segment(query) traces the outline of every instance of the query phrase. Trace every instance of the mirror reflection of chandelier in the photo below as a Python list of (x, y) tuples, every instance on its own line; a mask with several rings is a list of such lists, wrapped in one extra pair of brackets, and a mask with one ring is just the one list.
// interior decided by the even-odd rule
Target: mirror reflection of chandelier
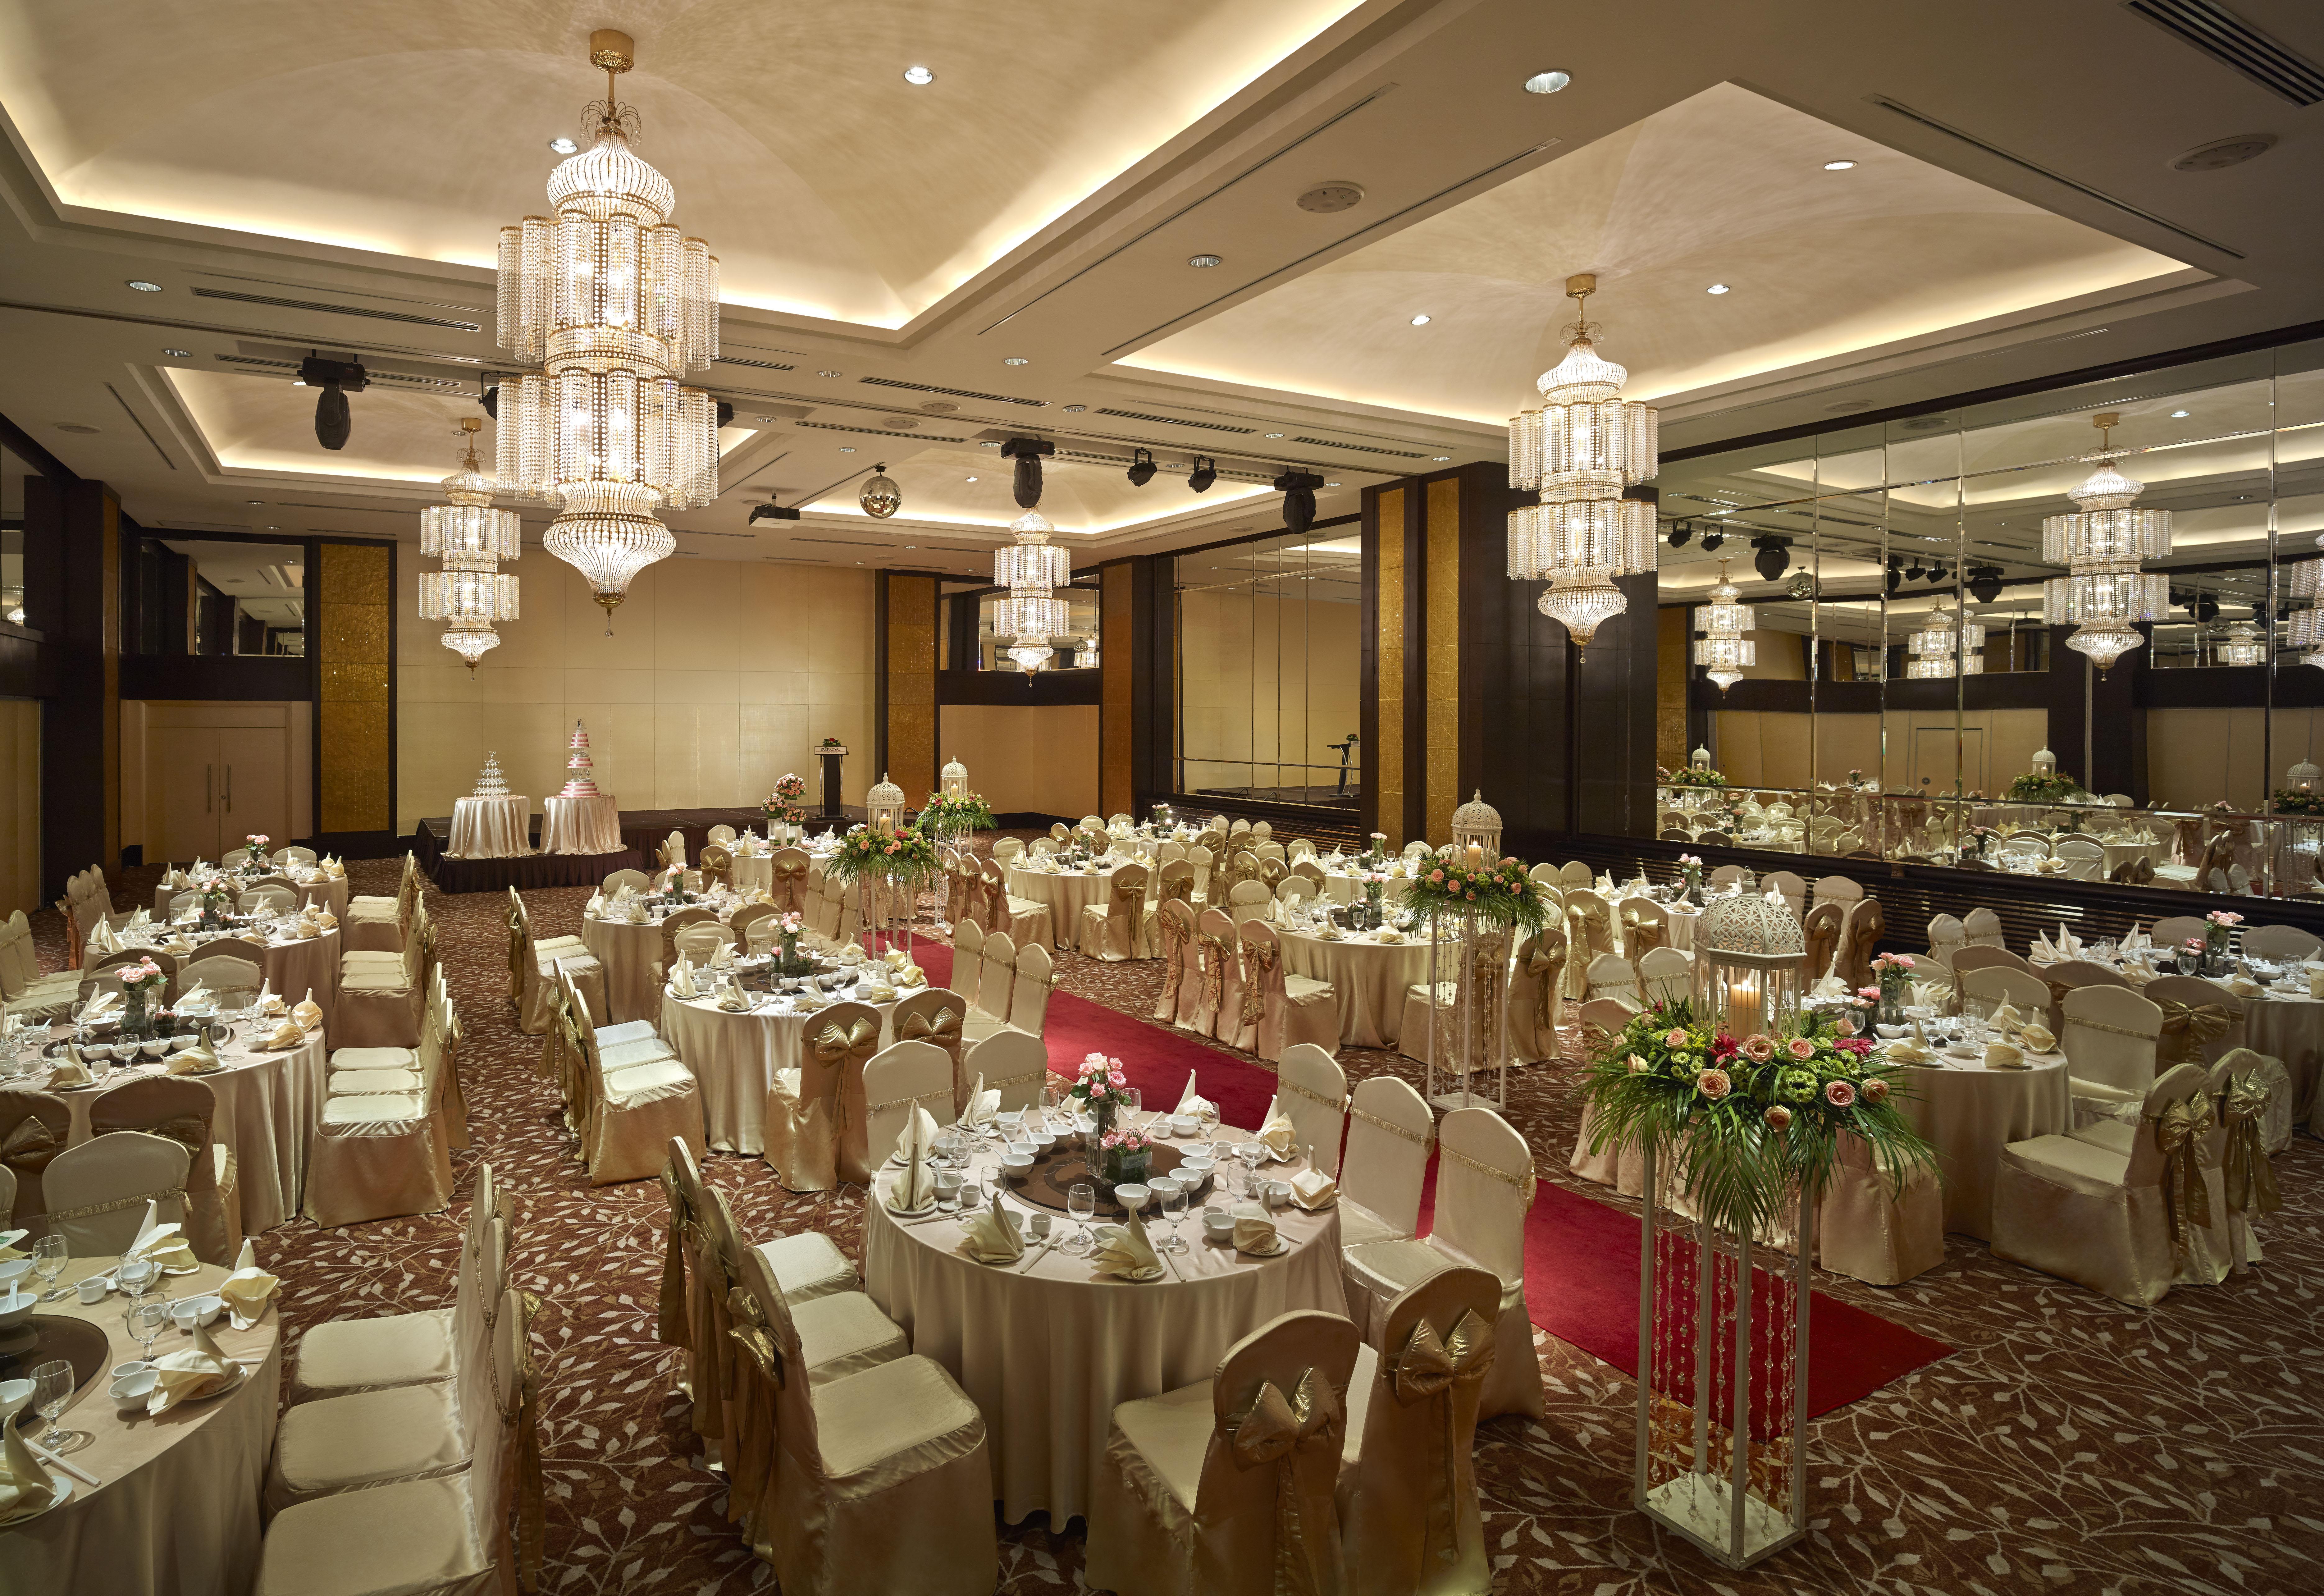
[(633, 44), (626, 34), (602, 29), (591, 34), (591, 62), (607, 71), (607, 98), (585, 111), (586, 148), (556, 166), (547, 185), (555, 217), (530, 217), (500, 231), (497, 331), (503, 347), (547, 371), (504, 381), (498, 391), (499, 475), (504, 490), (560, 505), (543, 546), (581, 571), (609, 619), (639, 570), (675, 552), (674, 540), (654, 511), (700, 508), (717, 497), (717, 406), (706, 391), (680, 384), (680, 374), (706, 367), (718, 355), (718, 268), (703, 240), (685, 237), (668, 219), (676, 201), (670, 183), (631, 150), (639, 118), (614, 97), (614, 77), (633, 65)]
[(1723, 692), (1742, 678), (1743, 668), (1756, 666), (1756, 643), (1744, 635), (1754, 627), (1754, 606), (1741, 603), (1739, 590), (1728, 577), (1728, 562), (1721, 559), (1719, 583), (1711, 589), (1711, 603), (1696, 607), (1694, 618), (1701, 633), (1693, 644), (1693, 664), (1707, 667), (1705, 676)]
[(1067, 603), (1053, 596), (1054, 589), (1070, 583), (1070, 558), (1065, 550), (1047, 541), (1054, 526), (1036, 508), (1028, 510), (1010, 524), (1015, 541), (994, 551), (994, 584), (1008, 588), (1008, 596), (997, 602), (992, 625), (996, 635), (1012, 636), (1014, 641), (1003, 652), (1028, 675), (1038, 672), (1055, 656), (1050, 640), (1068, 631)]
[(420, 574), (417, 612), (420, 618), (449, 623), (441, 641), (463, 659), (472, 675), (482, 655), (500, 643), (495, 623), (518, 618), (519, 577), (497, 572), (498, 561), (521, 557), (521, 521), (515, 512), (491, 507), (494, 483), (480, 472), (473, 439), (484, 422), (471, 416), (460, 421), (468, 440), (461, 470), (441, 481), (448, 503), (423, 508), (421, 514), (421, 552), (442, 559), (442, 570)]
[[(1598, 328), (1583, 317), (1574, 324), (1564, 359), (1537, 381), (1544, 404), (1511, 419), (1509, 485), (1539, 494), (1539, 503), (1517, 509), (1508, 517), (1508, 574), (1512, 580), (1550, 582), (1537, 603), (1542, 613), (1564, 625), (1579, 648), (1586, 649), (1599, 625), (1628, 607), (1613, 579), (1656, 569), (1657, 546), (1653, 503), (1623, 496), (1624, 491), (1653, 477), (1657, 470), (1658, 411), (1641, 402), (1618, 398), (1628, 371), (1598, 356), (1592, 338)], [(1594, 273), (1569, 277), (1566, 292), (1583, 310), (1595, 285)]]
[(2230, 623), (2224, 630), (2224, 637), (2213, 645), (2214, 664), (2221, 666), (2252, 666), (2267, 663), (2269, 641), (2255, 621), (2246, 620)]
[(2167, 555), (2172, 540), (2170, 512), (2133, 507), (2144, 485), (2122, 475), (2110, 445), (2110, 429), (2120, 421), (2118, 414), (2107, 411), (2092, 419), (2101, 432), (2101, 450), (2084, 458), (2096, 464), (2091, 475), (2068, 494), (2078, 506), (2077, 512), (2043, 518), (2043, 541), (2044, 563), (2066, 565), (2070, 575), (2044, 582), (2046, 623), (2076, 625), (2065, 645), (2089, 657), (2103, 675), (2119, 658), (2144, 642), (2135, 623), (2157, 619), (2169, 606), (2167, 577), (2143, 572), (2141, 560)]
[(1957, 623), (1947, 600), (1940, 598), (1925, 626), (1907, 635), (1907, 649), (1914, 657), (1907, 660), (1905, 672), (1907, 678), (1925, 679), (1983, 674), (1985, 664), (1983, 652), (1987, 628), (1976, 622)]

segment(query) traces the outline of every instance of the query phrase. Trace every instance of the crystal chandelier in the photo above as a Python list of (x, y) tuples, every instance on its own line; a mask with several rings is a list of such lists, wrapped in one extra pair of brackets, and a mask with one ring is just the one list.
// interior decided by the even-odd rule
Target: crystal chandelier
[(1907, 635), (1907, 649), (1914, 657), (1906, 661), (1905, 677), (1915, 679), (1950, 678), (1960, 675), (1983, 674), (1985, 662), (1982, 653), (1987, 629), (1980, 623), (1964, 620), (1958, 623), (1947, 600), (1940, 599), (1924, 627)]
[(1027, 510), (1010, 527), (1016, 540), (994, 551), (994, 584), (1008, 588), (1008, 596), (997, 602), (992, 625), (995, 634), (1012, 636), (1013, 643), (1004, 651), (1029, 678), (1055, 656), (1050, 639), (1068, 631), (1067, 603), (1053, 596), (1054, 589), (1070, 582), (1070, 559), (1066, 550), (1047, 542), (1053, 526), (1036, 508)]
[[(1582, 317), (1572, 327), (1567, 354), (1557, 367), (1537, 379), (1543, 405), (1511, 419), (1510, 486), (1538, 493), (1539, 502), (1509, 513), (1507, 574), (1512, 580), (1550, 582), (1537, 603), (1542, 613), (1565, 626), (1578, 646), (1586, 650), (1597, 626), (1627, 608), (1614, 578), (1656, 569), (1657, 547), (1652, 503), (1622, 497), (1626, 490), (1655, 475), (1658, 412), (1644, 403), (1618, 398), (1628, 371), (1598, 356), (1592, 340), (1598, 328)], [(1595, 274), (1578, 274), (1567, 280), (1567, 293), (1582, 311), (1595, 286)]]
[(1754, 627), (1754, 607), (1740, 602), (1739, 589), (1729, 578), (1727, 560), (1720, 560), (1720, 580), (1711, 591), (1710, 604), (1696, 607), (1695, 619), (1701, 633), (1693, 644), (1693, 663), (1707, 667), (1706, 677), (1724, 693), (1734, 682), (1743, 679), (1743, 668), (1756, 666), (1756, 644), (1744, 635)]
[(2172, 539), (2169, 512), (2133, 508), (2144, 485), (2119, 472), (2109, 430), (2120, 421), (2116, 412), (2096, 415), (2092, 423), (2101, 430), (2101, 450), (2084, 458), (2096, 464), (2092, 474), (2067, 495), (2079, 505), (2076, 512), (2043, 519), (2043, 561), (2068, 566), (2069, 575), (2044, 582), (2046, 623), (2076, 625), (2066, 646), (2088, 656), (2103, 674), (2123, 655), (2144, 641), (2134, 623), (2153, 621), (2169, 607), (2167, 577), (2143, 572), (2140, 561), (2168, 554)]
[(2214, 663), (2220, 666), (2254, 666), (2267, 663), (2269, 642), (2255, 621), (2246, 620), (2230, 623), (2226, 627), (2224, 639), (2214, 643)]
[(491, 507), (493, 482), (481, 474), (475, 449), (475, 434), (482, 429), (482, 419), (468, 417), (459, 422), (467, 440), (462, 469), (441, 482), (449, 503), (424, 508), (421, 512), (421, 553), (442, 559), (442, 570), (420, 573), (417, 612), (421, 619), (449, 622), (441, 642), (463, 658), (472, 676), (482, 655), (501, 642), (494, 623), (518, 618), (518, 577), (498, 573), (498, 562), (521, 557), (520, 519), (515, 512)]
[(703, 240), (685, 237), (667, 220), (676, 199), (669, 180), (632, 152), (638, 114), (614, 97), (615, 77), (633, 65), (633, 42), (614, 30), (591, 33), (591, 62), (607, 71), (608, 97), (584, 110), (585, 148), (552, 171), (547, 191), (556, 213), (501, 229), (498, 262), (498, 330), (501, 345), (519, 359), (543, 364), (545, 374), (507, 379), (499, 389), (499, 478), (507, 491), (555, 503), (562, 510), (543, 540), (548, 551), (580, 569), (609, 618), (640, 569), (675, 552), (674, 540), (653, 512), (700, 508), (717, 497), (717, 404), (706, 392), (678, 382), (684, 373), (705, 368), (718, 356), (717, 265)]

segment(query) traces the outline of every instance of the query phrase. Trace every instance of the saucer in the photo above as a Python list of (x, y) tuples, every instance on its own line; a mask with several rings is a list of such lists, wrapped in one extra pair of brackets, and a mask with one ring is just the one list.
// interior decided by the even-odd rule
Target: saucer
[[(1291, 1250), (1291, 1243), (1278, 1233), (1274, 1249), (1265, 1251), (1257, 1251), (1238, 1248), (1234, 1249), (1246, 1257), (1265, 1259), (1279, 1257)], [(1233, 1247), (1231, 1234), (1226, 1244)]]

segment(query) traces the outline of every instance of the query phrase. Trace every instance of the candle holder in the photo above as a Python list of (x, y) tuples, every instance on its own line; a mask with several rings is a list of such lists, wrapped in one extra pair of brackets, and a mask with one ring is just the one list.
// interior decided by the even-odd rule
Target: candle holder
[(1807, 961), (1803, 928), (1787, 905), (1754, 895), (1719, 899), (1705, 909), (1696, 937), (1695, 1002), (1698, 1013), (1715, 1018), (1738, 1038), (1771, 1033), (1801, 1005)]

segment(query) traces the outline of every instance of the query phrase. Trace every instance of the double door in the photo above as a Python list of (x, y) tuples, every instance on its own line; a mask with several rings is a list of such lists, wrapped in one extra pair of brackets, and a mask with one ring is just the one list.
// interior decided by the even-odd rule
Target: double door
[(271, 836), (270, 853), (289, 840), (290, 808), (284, 731), (281, 727), (158, 726), (150, 733), (151, 789), (159, 801), (148, 813), (158, 813), (159, 851), (148, 846), (147, 856), (183, 864), (198, 857), (215, 860), (242, 846), (247, 835), (257, 833)]

